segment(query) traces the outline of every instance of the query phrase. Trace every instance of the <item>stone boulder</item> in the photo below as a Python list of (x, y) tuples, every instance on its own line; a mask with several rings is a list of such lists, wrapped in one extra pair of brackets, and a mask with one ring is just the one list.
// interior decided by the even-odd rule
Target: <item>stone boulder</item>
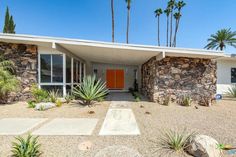
[(204, 135), (196, 135), (190, 142), (188, 149), (187, 147), (187, 152), (195, 157), (221, 157), (221, 150), (217, 148), (218, 142), (214, 139), (208, 136)]
[(36, 110), (47, 110), (55, 107), (56, 105), (54, 103), (48, 102), (47, 103), (44, 102), (36, 104), (35, 109)]

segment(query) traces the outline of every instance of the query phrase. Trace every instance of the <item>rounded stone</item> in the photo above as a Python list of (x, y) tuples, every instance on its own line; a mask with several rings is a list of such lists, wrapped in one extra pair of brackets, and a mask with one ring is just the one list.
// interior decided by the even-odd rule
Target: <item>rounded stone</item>
[(108, 147), (107, 147), (99, 151), (95, 156), (96, 157), (123, 157), (121, 156), (128, 157), (142, 157), (140, 153), (137, 151), (132, 149), (125, 146), (110, 146)]
[(90, 150), (92, 146), (92, 142), (88, 141), (87, 141), (80, 143), (78, 147), (79, 149), (79, 150), (83, 151)]

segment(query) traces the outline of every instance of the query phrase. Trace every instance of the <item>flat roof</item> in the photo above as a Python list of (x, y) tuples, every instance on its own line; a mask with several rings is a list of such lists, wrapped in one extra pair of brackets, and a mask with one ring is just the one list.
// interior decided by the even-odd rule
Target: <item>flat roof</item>
[(224, 52), (220, 51), (200, 49), (194, 49), (184, 48), (170, 47), (154, 46), (144, 45), (130, 44), (118, 43), (106, 42), (87, 40), (76, 39), (64, 38), (53, 37), (41, 36), (28, 35), (18, 34), (10, 34), (0, 33), (0, 41), (3, 42), (15, 43), (28, 44), (38, 45), (39, 46), (52, 48), (52, 44), (53, 45), (57, 44), (66, 49), (75, 55), (87, 60), (94, 62), (115, 63), (137, 65), (141, 64), (145, 62), (152, 57), (156, 56), (164, 52), (166, 56), (184, 57), (205, 58), (216, 59), (221, 57), (225, 57)]

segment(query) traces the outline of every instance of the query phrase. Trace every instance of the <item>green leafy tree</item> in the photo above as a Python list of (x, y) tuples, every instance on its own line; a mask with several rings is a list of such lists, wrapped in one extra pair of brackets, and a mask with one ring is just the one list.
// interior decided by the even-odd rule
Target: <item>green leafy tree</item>
[(155, 13), (155, 17), (159, 18), (158, 19), (158, 46), (160, 46), (160, 15), (164, 13), (163, 12), (161, 8), (157, 9), (156, 9), (154, 13)]
[(129, 34), (130, 20), (130, 14), (131, 4), (131, 0), (125, 0), (127, 5), (127, 27), (126, 38), (126, 42), (128, 45), (129, 41)]
[(236, 32), (231, 31), (231, 29), (222, 29), (218, 31), (217, 30), (216, 34), (212, 34), (210, 37), (207, 41), (208, 41), (208, 44), (204, 47), (207, 49), (216, 49), (216, 50), (220, 49), (222, 52), (226, 47), (227, 45), (232, 46), (236, 48)]
[(16, 24), (15, 23), (12, 15), (10, 16), (9, 8), (7, 7), (5, 16), (5, 20), (4, 24), (3, 33), (10, 33), (15, 34), (15, 30)]

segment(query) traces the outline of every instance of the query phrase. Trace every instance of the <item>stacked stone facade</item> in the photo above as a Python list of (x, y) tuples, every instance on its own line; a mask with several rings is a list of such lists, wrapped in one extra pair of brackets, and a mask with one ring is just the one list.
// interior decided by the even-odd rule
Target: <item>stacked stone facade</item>
[(216, 93), (216, 80), (217, 82), (216, 73), (216, 61), (209, 59), (188, 58), (180, 57), (167, 57), (159, 61), (155, 56), (148, 61), (142, 65), (142, 91), (151, 101), (156, 102), (161, 102), (167, 95), (171, 96), (172, 100), (176, 100), (180, 99), (184, 95), (191, 96), (192, 99), (199, 102), (203, 99), (213, 100)]
[(18, 79), (19, 79), (21, 83), (21, 87), (18, 93), (11, 93), (9, 97), (9, 102), (21, 100), (27, 100), (30, 96), (31, 98), (30, 92), (30, 88), (33, 84), (37, 83), (37, 57), (38, 53), (37, 46), (33, 45), (18, 44), (10, 43), (6, 43), (0, 42), (0, 54), (1, 54), (7, 59), (12, 61), (15, 65), (16, 75)]

